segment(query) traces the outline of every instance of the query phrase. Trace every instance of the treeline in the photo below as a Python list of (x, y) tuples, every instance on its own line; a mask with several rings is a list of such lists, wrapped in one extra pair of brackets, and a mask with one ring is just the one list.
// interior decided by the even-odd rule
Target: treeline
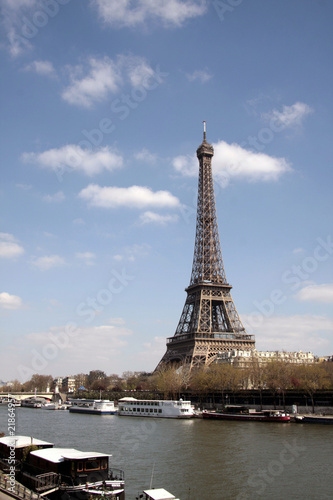
[[(78, 374), (72, 377), (75, 381), (74, 397), (97, 397), (98, 393), (105, 397), (112, 397), (112, 393), (120, 394), (129, 391), (144, 391), (153, 395), (159, 394), (165, 399), (172, 399), (179, 398), (182, 393), (192, 392), (201, 397), (211, 393), (219, 393), (222, 397), (226, 394), (234, 394), (239, 391), (255, 389), (260, 394), (264, 391), (269, 391), (274, 397), (278, 395), (285, 405), (285, 395), (288, 390), (296, 390), (305, 394), (311, 399), (313, 406), (315, 394), (319, 391), (333, 390), (333, 362), (328, 362), (309, 364), (294, 364), (283, 361), (273, 361), (266, 363), (261, 363), (256, 360), (242, 368), (223, 363), (212, 364), (207, 367), (202, 367), (190, 370), (185, 366), (166, 366), (157, 373), (135, 372), (125, 371), (121, 377), (115, 374), (107, 376), (103, 371), (97, 370), (91, 371), (87, 374)], [(48, 387), (54, 390), (54, 381), (52, 376), (34, 374), (30, 380), (21, 385), (18, 381), (11, 382), (10, 386), (2, 388), (3, 392), (35, 391), (44, 392)]]

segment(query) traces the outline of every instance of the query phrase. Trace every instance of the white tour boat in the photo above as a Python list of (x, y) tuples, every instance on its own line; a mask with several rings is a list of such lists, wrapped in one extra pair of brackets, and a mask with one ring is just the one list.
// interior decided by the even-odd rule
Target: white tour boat
[(136, 398), (126, 397), (119, 400), (118, 405), (118, 414), (121, 416), (157, 417), (168, 418), (189, 418), (194, 417), (194, 411), (190, 401), (184, 401), (181, 399), (177, 401), (151, 400), (137, 400)]
[(116, 414), (118, 411), (114, 404), (114, 401), (104, 400), (80, 399), (73, 399), (69, 408), (69, 412), (74, 413), (88, 414), (103, 415), (112, 414)]

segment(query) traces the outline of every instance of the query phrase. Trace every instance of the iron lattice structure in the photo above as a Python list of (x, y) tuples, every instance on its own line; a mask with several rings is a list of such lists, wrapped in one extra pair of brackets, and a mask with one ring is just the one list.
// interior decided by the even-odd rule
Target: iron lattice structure
[(213, 147), (206, 140), (206, 130), (202, 143), (197, 150), (197, 155), (199, 162), (199, 171), (195, 246), (190, 284), (186, 289), (187, 295), (186, 301), (174, 336), (167, 339), (167, 350), (157, 368), (165, 364), (176, 363), (187, 364), (191, 367), (202, 365), (208, 365), (214, 361), (220, 352), (235, 349), (250, 350), (255, 348), (254, 336), (247, 334), (242, 324), (230, 293), (231, 288), (226, 279), (222, 257), (218, 228), (212, 170)]

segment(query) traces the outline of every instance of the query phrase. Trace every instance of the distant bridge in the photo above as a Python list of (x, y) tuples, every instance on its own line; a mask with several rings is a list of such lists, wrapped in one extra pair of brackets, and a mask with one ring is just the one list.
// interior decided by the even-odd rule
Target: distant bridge
[(32, 392), (18, 392), (0, 393), (0, 398), (14, 397), (16, 399), (21, 401), (28, 398), (35, 397), (39, 397), (52, 400), (56, 393), (60, 398), (60, 393), (48, 392), (44, 391), (46, 392), (36, 392), (38, 393)]

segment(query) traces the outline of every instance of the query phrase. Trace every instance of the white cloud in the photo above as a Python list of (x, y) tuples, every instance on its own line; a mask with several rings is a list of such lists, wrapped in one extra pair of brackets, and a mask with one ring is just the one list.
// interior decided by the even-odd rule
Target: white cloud
[(263, 117), (268, 120), (272, 120), (275, 125), (284, 128), (296, 128), (300, 126), (303, 122), (306, 116), (312, 113), (313, 109), (305, 103), (297, 102), (290, 106), (284, 105), (282, 111), (274, 110), (269, 113), (263, 114)]
[(197, 80), (201, 82), (202, 83), (204, 83), (210, 80), (213, 76), (212, 74), (205, 70), (197, 70), (192, 73), (187, 73), (186, 75), (189, 81), (191, 82)]
[(302, 301), (311, 301), (325, 303), (333, 303), (333, 284), (326, 284), (318, 285), (313, 284), (306, 286), (302, 289), (296, 294), (296, 298)]
[(142, 224), (147, 224), (152, 223), (160, 225), (164, 225), (170, 222), (176, 222), (178, 219), (178, 215), (174, 214), (175, 215), (162, 215), (154, 212), (148, 211), (147, 211), (140, 215), (140, 220)]
[(142, 350), (135, 354), (136, 360), (140, 360), (140, 365), (147, 367), (147, 371), (154, 370), (157, 365), (165, 353), (166, 349), (166, 337), (160, 337), (154, 336), (150, 342), (145, 342), (142, 347)]
[(96, 256), (94, 253), (90, 252), (77, 252), (75, 255), (77, 259), (81, 260), (82, 261), (87, 265), (92, 266), (90, 265), (95, 265), (95, 260)]
[(31, 71), (43, 76), (55, 77), (56, 75), (55, 70), (52, 63), (49, 61), (38, 61), (36, 60), (31, 63), (25, 66), (24, 69), (26, 71)]
[(152, 164), (156, 162), (157, 158), (158, 157), (154, 154), (150, 153), (150, 151), (145, 148), (142, 149), (142, 150), (138, 152), (134, 155), (135, 159), (139, 161), (143, 161), (147, 163), (151, 163)]
[(18, 244), (14, 236), (8, 233), (0, 233), (0, 258), (15, 258), (23, 254), (25, 252), (24, 251), (23, 247)]
[(16, 184), (16, 188), (17, 187), (25, 191), (27, 191), (31, 189), (32, 189), (32, 185), (26, 184)]
[(11, 310), (21, 309), (22, 305), (22, 300), (19, 296), (13, 295), (10, 294), (6, 292), (2, 292), (1, 294), (0, 292), (0, 308)]
[(123, 250), (121, 254), (117, 254), (113, 256), (113, 259), (117, 261), (122, 261), (126, 260), (132, 262), (133, 262), (139, 258), (142, 258), (148, 255), (149, 255), (151, 248), (148, 244), (135, 244), (130, 246), (126, 246)]
[(320, 355), (330, 352), (332, 347), (331, 342), (333, 331), (333, 319), (325, 316), (305, 315), (283, 316), (274, 316), (266, 317), (259, 313), (255, 313), (248, 315), (242, 315), (241, 318), (248, 333), (255, 334), (256, 346), (257, 350), (279, 350), (311, 352), (315, 354)]
[(51, 203), (59, 203), (65, 200), (65, 196), (63, 192), (61, 190), (53, 195), (45, 195), (43, 198), (44, 201)]
[(32, 260), (32, 264), (39, 269), (43, 271), (48, 270), (54, 267), (60, 267), (66, 264), (63, 258), (57, 255), (49, 255), (51, 256), (47, 256), (36, 258)]
[(103, 21), (117, 28), (138, 26), (143, 24), (150, 20), (161, 22), (165, 26), (170, 26), (181, 27), (186, 20), (205, 14), (207, 7), (207, 3), (203, 0), (189, 0), (185, 1), (177, 0), (139, 0), (133, 4), (130, 0), (93, 0), (92, 2), (97, 8), (99, 14)]
[(151, 83), (149, 79), (154, 79), (160, 83), (163, 81), (163, 75), (158, 70), (154, 71), (144, 58), (136, 56), (124, 55), (119, 55), (114, 61), (108, 57), (101, 59), (90, 57), (86, 65), (72, 66), (67, 66), (70, 77), (70, 83), (62, 93), (62, 98), (66, 101), (71, 104), (88, 108), (92, 107), (95, 103), (105, 101), (110, 94), (114, 94), (126, 85), (135, 88), (143, 85), (148, 91)]
[(30, 379), (34, 373), (46, 374), (51, 373), (55, 375), (61, 373), (67, 373), (70, 365), (72, 373), (86, 373), (97, 368), (106, 372), (122, 372), (121, 361), (127, 352), (128, 346), (128, 339), (133, 331), (121, 325), (119, 317), (115, 324), (81, 327), (68, 324), (62, 327), (52, 327), (47, 331), (31, 333), (21, 338), (19, 344), (8, 346), (5, 353), (0, 352), (0, 364), (6, 373), (12, 371), (6, 357), (15, 365), (15, 373), (19, 373), (19, 379), (23, 382)]
[(160, 208), (169, 207), (180, 207), (180, 201), (168, 191), (160, 191), (154, 192), (149, 188), (141, 186), (132, 186), (127, 188), (113, 187), (101, 187), (95, 184), (90, 184), (80, 192), (78, 196), (88, 202), (90, 206), (105, 208), (116, 208), (120, 207), (135, 208), (156, 207)]
[[(212, 162), (214, 177), (221, 187), (225, 187), (231, 180), (235, 179), (244, 180), (250, 182), (258, 182), (262, 181), (267, 182), (272, 181), (276, 181), (285, 173), (291, 171), (291, 165), (283, 158), (275, 158), (261, 152), (255, 152), (247, 150), (235, 143), (229, 144), (224, 141), (220, 141), (214, 144), (214, 156)], [(194, 156), (179, 156), (173, 159), (173, 165), (175, 170), (185, 176), (198, 176), (198, 159)]]
[[(87, 75), (82, 77), (77, 75), (77, 71), (73, 71), (71, 67), (71, 84), (63, 91), (62, 95), (63, 99), (71, 104), (86, 107), (91, 107), (94, 102), (99, 102), (105, 99), (110, 92), (115, 93), (118, 89), (118, 87), (121, 82), (121, 77), (118, 69), (115, 63), (107, 57), (101, 60), (91, 57), (89, 60), (89, 71)], [(80, 72), (83, 72), (82, 67)]]
[(85, 225), (85, 221), (81, 218), (78, 218), (73, 220), (73, 224), (79, 226)]
[(38, 6), (37, 0), (2, 0), (1, 11), (3, 30), (7, 34), (8, 44), (6, 47), (12, 57), (17, 57), (26, 51), (31, 49), (32, 45), (29, 40), (33, 38), (31, 28), (30, 29), (26, 24), (27, 15)]
[(54, 171), (60, 175), (65, 171), (72, 171), (81, 172), (88, 176), (92, 176), (100, 173), (105, 170), (110, 171), (123, 166), (123, 158), (119, 155), (117, 151), (107, 146), (91, 151), (74, 144), (70, 144), (61, 147), (48, 150), (41, 153), (23, 153), (22, 160), (27, 163), (35, 163), (40, 166)]

